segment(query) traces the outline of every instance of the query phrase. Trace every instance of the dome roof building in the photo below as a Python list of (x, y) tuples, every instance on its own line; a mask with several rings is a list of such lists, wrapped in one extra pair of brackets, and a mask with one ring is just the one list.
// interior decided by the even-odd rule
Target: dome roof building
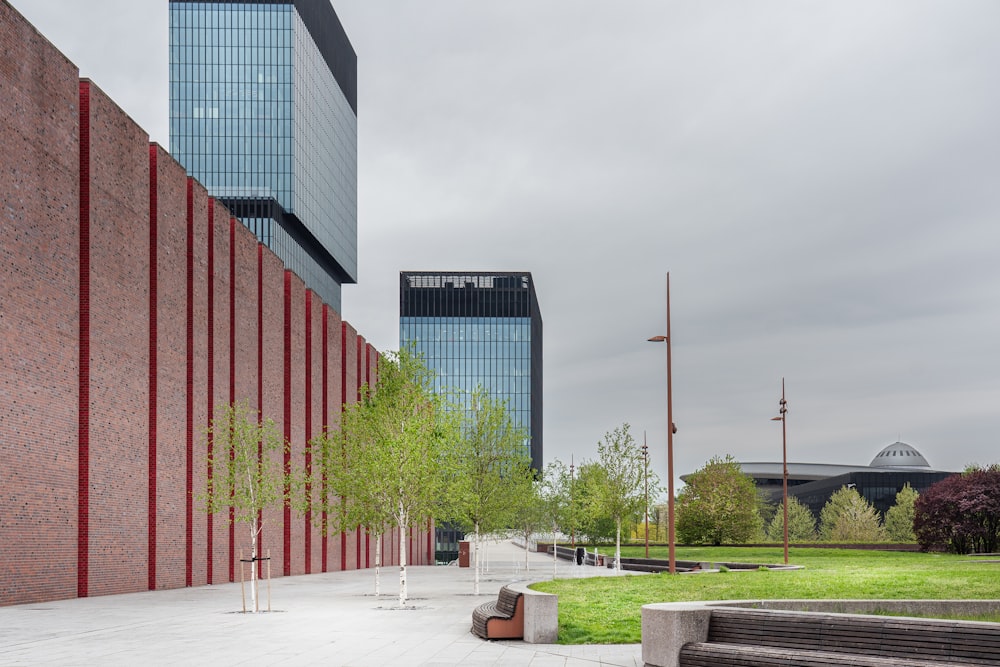
[[(788, 492), (810, 508), (817, 516), (832, 494), (844, 486), (855, 488), (877, 509), (884, 514), (895, 502), (895, 494), (907, 484), (919, 492), (955, 473), (931, 468), (930, 463), (917, 449), (906, 443), (897, 441), (880, 450), (868, 465), (851, 465), (820, 463), (788, 462)], [(757, 488), (769, 494), (772, 502), (781, 502), (783, 483), (783, 464), (779, 462), (740, 462), (742, 471), (753, 478)], [(681, 475), (682, 481), (688, 476)]]
[(924, 456), (913, 447), (905, 443), (898, 441), (889, 445), (879, 452), (868, 466), (875, 468), (902, 467), (916, 467), (929, 469), (930, 465)]

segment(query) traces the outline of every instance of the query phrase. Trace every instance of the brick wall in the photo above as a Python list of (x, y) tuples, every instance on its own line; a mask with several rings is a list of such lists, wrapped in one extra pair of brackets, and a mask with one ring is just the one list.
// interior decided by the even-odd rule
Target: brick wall
[[(306, 466), (308, 437), (338, 425), (343, 403), (356, 401), (361, 383), (375, 378), (377, 352), (220, 205), (118, 107), (4, 1), (0, 3), (0, 231), (0, 278), (4, 282), (0, 317), (0, 605), (236, 580), (240, 551), (249, 556), (248, 530), (229, 525), (227, 513), (206, 515), (198, 498), (208, 478), (206, 429), (215, 407), (243, 400), (272, 419), (292, 443), (288, 463), (296, 471)], [(261, 548), (271, 551), (271, 576), (373, 566), (374, 540), (356, 532), (326, 536), (290, 507), (265, 511)], [(394, 538), (388, 535), (383, 551), (390, 562)]]
[(89, 95), (89, 167), (89, 183), (81, 183), (81, 190), (89, 190), (90, 244), (89, 348), (90, 354), (89, 409), (89, 533), (82, 547), (89, 550), (87, 593), (93, 595), (139, 590), (147, 585), (147, 541), (148, 457), (144, 446), (148, 436), (148, 311), (149, 261), (148, 244), (148, 208), (149, 177), (148, 136), (93, 83), (81, 81), (81, 95)]
[[(77, 524), (79, 237), (79, 161), (78, 69), (21, 19), (7, 3), (0, 3), (0, 235), (0, 282), (3, 286), (0, 307), (0, 462), (0, 604), (76, 596)], [(46, 118), (46, 129), (40, 132), (38, 118)]]
[(155, 184), (156, 245), (155, 262), (155, 372), (152, 379), (156, 390), (154, 427), (155, 449), (150, 452), (151, 486), (153, 498), (149, 513), (154, 516), (152, 540), (154, 544), (148, 556), (152, 563), (150, 589), (182, 587), (186, 580), (186, 448), (186, 385), (187, 333), (186, 320), (187, 256), (187, 179), (182, 167), (161, 147), (155, 144), (150, 151), (156, 163), (153, 173)]

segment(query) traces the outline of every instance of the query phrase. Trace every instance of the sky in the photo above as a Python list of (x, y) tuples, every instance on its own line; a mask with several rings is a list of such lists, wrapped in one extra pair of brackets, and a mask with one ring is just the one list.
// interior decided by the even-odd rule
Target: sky
[[(773, 421), (785, 378), (789, 461), (865, 465), (884, 447), (899, 439), (916, 447), (939, 470), (1000, 461), (1000, 167), (999, 3), (994, 0), (720, 0), (508, 0), (500, 3), (459, 0), (333, 0), (359, 58), (359, 282), (343, 289), (343, 315), (380, 350), (398, 349), (398, 277), (401, 270), (531, 271), (544, 321), (544, 460), (593, 459), (603, 434), (626, 422), (640, 441), (647, 434), (653, 468), (666, 480), (666, 346), (646, 339), (666, 332), (666, 274), (670, 277), (675, 473), (689, 473), (717, 454), (749, 462), (781, 460), (781, 424)], [(167, 0), (10, 0), (13, 5), (160, 143), (168, 144)]]

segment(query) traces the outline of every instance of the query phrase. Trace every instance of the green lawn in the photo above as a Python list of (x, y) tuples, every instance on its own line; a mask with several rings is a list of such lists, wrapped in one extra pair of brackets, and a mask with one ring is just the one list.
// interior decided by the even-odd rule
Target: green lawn
[[(1000, 564), (981, 562), (969, 557), (956, 555), (811, 548), (791, 549), (790, 564), (805, 566), (804, 570), (784, 571), (736, 571), (690, 575), (649, 575), (557, 580), (535, 584), (534, 589), (559, 595), (559, 644), (596, 643), (636, 643), (641, 641), (641, 606), (648, 603), (698, 600), (802, 598), (806, 599), (871, 598), (896, 599), (1000, 599)], [(677, 560), (746, 562), (780, 564), (783, 558), (782, 548), (684, 548), (676, 550)], [(644, 555), (643, 547), (622, 548), (623, 556), (640, 557)], [(649, 549), (652, 558), (668, 558), (664, 547)]]

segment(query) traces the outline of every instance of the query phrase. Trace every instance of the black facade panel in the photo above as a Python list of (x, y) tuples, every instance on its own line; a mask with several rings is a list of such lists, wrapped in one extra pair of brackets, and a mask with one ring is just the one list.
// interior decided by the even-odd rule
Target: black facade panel
[(228, 208), (235, 218), (269, 218), (275, 221), (299, 246), (303, 248), (318, 265), (341, 284), (348, 284), (357, 282), (351, 276), (295, 215), (287, 212), (278, 201), (272, 198), (220, 198), (219, 201)]
[[(955, 473), (935, 471), (931, 472), (902, 470), (874, 471), (868, 472), (853, 472), (796, 486), (794, 490), (790, 487), (788, 494), (795, 497), (810, 509), (818, 520), (823, 507), (834, 493), (845, 486), (853, 485), (862, 496), (883, 516), (895, 503), (895, 495), (907, 484), (920, 493), (937, 482), (948, 477)], [(780, 492), (776, 498), (780, 501)]]

